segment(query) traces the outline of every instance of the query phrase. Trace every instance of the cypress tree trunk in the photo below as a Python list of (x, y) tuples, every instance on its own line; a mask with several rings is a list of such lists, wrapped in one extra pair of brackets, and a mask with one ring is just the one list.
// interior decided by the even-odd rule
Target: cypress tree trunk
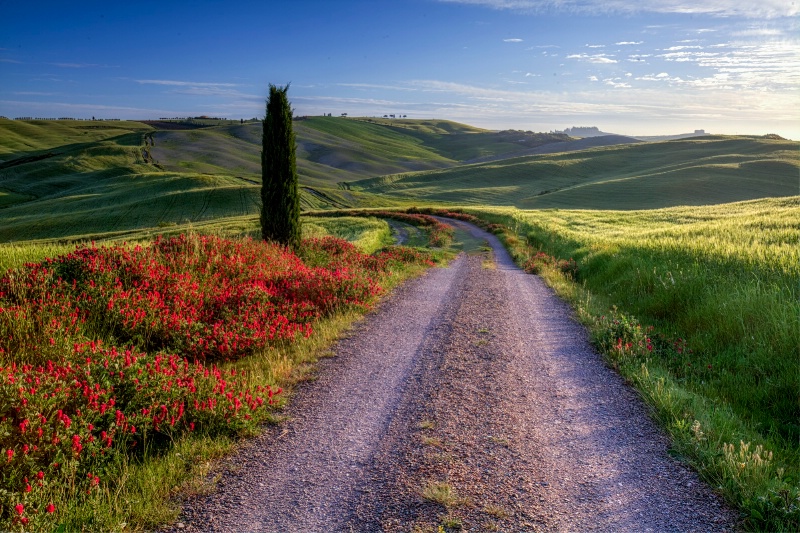
[(292, 127), (292, 113), (287, 97), (288, 85), (281, 88), (270, 84), (270, 93), (266, 108), (266, 116), (263, 122), (262, 153), (261, 225), (263, 239), (286, 245), (296, 249), (300, 242), (300, 203), (295, 151), (295, 138)]

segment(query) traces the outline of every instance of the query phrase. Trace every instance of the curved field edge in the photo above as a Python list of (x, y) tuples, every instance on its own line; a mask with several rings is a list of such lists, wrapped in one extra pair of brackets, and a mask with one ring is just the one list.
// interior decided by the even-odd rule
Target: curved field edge
[[(178, 511), (177, 500), (180, 494), (211, 490), (214, 482), (207, 477), (217, 459), (235, 450), (240, 436), (251, 434), (253, 429), (242, 428), (234, 431), (185, 433), (144, 451), (144, 461), (141, 455), (119, 456), (108, 472), (98, 472), (103, 478), (99, 484), (77, 480), (72, 484), (53, 486), (50, 469), (40, 480), (48, 487), (51, 500), (37, 505), (33, 498), (41, 488), (37, 488), (35, 475), (29, 480), (34, 487), (30, 494), (24, 486), (16, 487), (20, 489), (21, 514), (14, 507), (3, 510), (6, 520), (5, 527), (22, 530), (27, 527), (93, 530), (150, 529), (174, 520)], [(281, 387), (286, 391), (277, 397), (279, 407), (291, 393), (292, 386), (312, 375), (315, 361), (327, 354), (331, 344), (365, 313), (366, 308), (358, 306), (345, 306), (330, 316), (314, 322), (314, 334), (306, 338), (297, 337), (295, 341), (270, 343), (267, 347), (237, 361), (218, 365), (223, 373), (232, 372), (246, 377), (247, 385)], [(389, 227), (383, 220), (358, 218), (313, 221), (307, 224), (307, 236), (340, 235), (358, 243), (362, 250), (379, 250), (391, 242)], [(396, 265), (377, 280), (387, 292), (407, 278), (421, 274), (425, 265), (409, 263)], [(279, 411), (266, 413), (266, 421), (277, 421), (280, 416)], [(73, 491), (79, 487), (88, 488), (89, 494), (79, 496)], [(44, 507), (52, 503), (56, 513), (52, 518)], [(17, 459), (23, 452), (15, 447), (13, 459)], [(45, 255), (60, 249), (44, 247)], [(110, 479), (105, 476), (111, 471), (115, 472)], [(34, 250), (28, 257), (43, 252)]]
[(639, 390), (655, 417), (672, 438), (673, 452), (694, 467), (701, 477), (741, 511), (746, 530), (797, 531), (800, 527), (800, 437), (797, 380), (800, 370), (797, 345), (800, 338), (800, 227), (800, 196), (693, 208), (673, 208), (645, 211), (584, 211), (552, 210), (530, 211), (502, 207), (416, 208), (408, 211), (467, 219), (497, 234), (522, 268), (539, 275), (575, 308), (576, 317), (587, 326), (598, 349), (606, 355), (608, 362)]

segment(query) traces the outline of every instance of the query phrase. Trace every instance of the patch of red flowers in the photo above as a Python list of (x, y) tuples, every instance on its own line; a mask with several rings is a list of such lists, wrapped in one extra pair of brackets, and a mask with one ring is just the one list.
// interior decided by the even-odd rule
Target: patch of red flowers
[(0, 503), (0, 524), (21, 524), (57, 513), (48, 487), (72, 485), (77, 493), (90, 494), (107, 481), (102, 474), (117, 455), (135, 453), (150, 442), (168, 442), (179, 434), (194, 431), (237, 433), (263, 420), (269, 406), (277, 402), (282, 390), (266, 384), (250, 386), (248, 378), (235, 370), (222, 371), (213, 361), (238, 359), (270, 344), (312, 334), (314, 321), (344, 306), (368, 306), (382, 290), (377, 279), (397, 262), (430, 262), (422, 253), (402, 248), (391, 248), (369, 257), (339, 238), (305, 240), (299, 256), (280, 246), (249, 240), (229, 240), (212, 236), (182, 236), (157, 240), (149, 246), (82, 247), (69, 254), (9, 272), (0, 279)]

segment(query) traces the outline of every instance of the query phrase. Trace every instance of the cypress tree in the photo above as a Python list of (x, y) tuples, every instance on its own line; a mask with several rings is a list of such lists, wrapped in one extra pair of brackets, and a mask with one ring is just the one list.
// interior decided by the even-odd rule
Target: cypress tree
[(280, 88), (270, 84), (270, 92), (266, 107), (266, 114), (263, 124), (262, 151), (261, 227), (263, 239), (286, 245), (296, 249), (300, 242), (300, 203), (295, 150), (296, 152), (295, 138), (292, 127), (292, 113), (287, 96), (289, 85)]

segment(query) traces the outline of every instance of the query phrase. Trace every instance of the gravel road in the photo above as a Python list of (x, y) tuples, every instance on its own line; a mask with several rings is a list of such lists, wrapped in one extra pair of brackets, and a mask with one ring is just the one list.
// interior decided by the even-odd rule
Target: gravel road
[(268, 430), (229, 460), (216, 493), (187, 501), (175, 530), (190, 531), (331, 532), (340, 531), (435, 531), (437, 526), (471, 531), (732, 531), (737, 518), (695, 474), (668, 454), (668, 441), (650, 420), (640, 399), (594, 352), (582, 327), (571, 319), (570, 310), (540, 280), (517, 269), (495, 237), (466, 223), (449, 221), (492, 245), (493, 261), (480, 256), (461, 255), (448, 268), (434, 269), (400, 288), (335, 347), (336, 357), (321, 361), (317, 380), (301, 385), (286, 412), (290, 421)]

